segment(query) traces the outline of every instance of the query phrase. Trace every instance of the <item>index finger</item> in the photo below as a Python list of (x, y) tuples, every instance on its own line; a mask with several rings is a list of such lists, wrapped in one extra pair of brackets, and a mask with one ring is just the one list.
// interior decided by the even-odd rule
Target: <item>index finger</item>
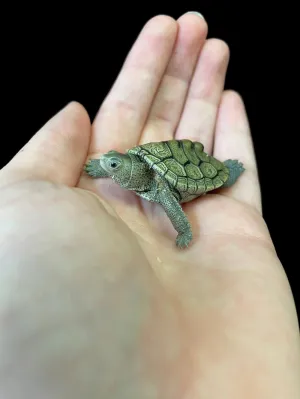
[(123, 151), (137, 144), (143, 127), (151, 107), (152, 102), (169, 61), (175, 42), (178, 28), (175, 20), (171, 17), (159, 15), (153, 18), (145, 25), (129, 53), (124, 65), (111, 90), (108, 94), (100, 108), (93, 124), (93, 128), (92, 139), (90, 149), (91, 154), (108, 151), (112, 149)]

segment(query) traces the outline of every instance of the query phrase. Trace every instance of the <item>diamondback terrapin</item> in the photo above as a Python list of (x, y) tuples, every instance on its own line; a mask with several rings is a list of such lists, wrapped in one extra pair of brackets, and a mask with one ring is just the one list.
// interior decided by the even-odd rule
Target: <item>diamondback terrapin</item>
[(159, 203), (164, 209), (177, 232), (176, 245), (180, 248), (188, 247), (193, 237), (191, 226), (182, 208), (181, 204), (192, 200), (212, 190), (233, 185), (244, 170), (243, 164), (235, 160), (230, 159), (222, 162), (204, 152), (204, 146), (199, 142), (194, 142), (186, 139), (180, 140), (173, 140), (154, 142), (136, 146), (128, 150), (125, 154), (112, 150), (98, 158), (89, 160), (85, 166), (85, 170), (88, 175), (95, 178), (111, 178), (123, 188), (134, 191), (137, 195), (148, 201)]

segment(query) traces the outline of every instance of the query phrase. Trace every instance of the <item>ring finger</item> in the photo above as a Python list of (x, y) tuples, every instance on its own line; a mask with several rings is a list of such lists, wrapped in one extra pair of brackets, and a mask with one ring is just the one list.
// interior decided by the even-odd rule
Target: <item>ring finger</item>
[(207, 153), (212, 153), (214, 137), (214, 132), (217, 114), (223, 91), (229, 58), (229, 50), (226, 43), (217, 39), (208, 39), (201, 52), (198, 62), (189, 90), (186, 101), (181, 120), (176, 133), (176, 139), (188, 138), (188, 139), (202, 142)]

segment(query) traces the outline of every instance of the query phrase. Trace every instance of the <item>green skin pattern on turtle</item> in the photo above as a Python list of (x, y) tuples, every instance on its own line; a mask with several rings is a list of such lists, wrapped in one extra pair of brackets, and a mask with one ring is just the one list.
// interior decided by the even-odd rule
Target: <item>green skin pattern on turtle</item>
[(125, 154), (112, 150), (98, 158), (89, 160), (85, 166), (86, 173), (93, 178), (111, 178), (121, 187), (134, 192), (143, 199), (160, 204), (163, 208), (178, 234), (176, 240), (177, 247), (182, 248), (188, 247), (193, 237), (190, 223), (182, 208), (181, 204), (192, 200), (208, 192), (221, 187), (229, 187), (233, 185), (244, 170), (243, 164), (235, 160), (230, 159), (222, 162), (204, 152), (204, 148), (201, 143), (183, 139), (149, 143), (137, 146), (129, 150)]

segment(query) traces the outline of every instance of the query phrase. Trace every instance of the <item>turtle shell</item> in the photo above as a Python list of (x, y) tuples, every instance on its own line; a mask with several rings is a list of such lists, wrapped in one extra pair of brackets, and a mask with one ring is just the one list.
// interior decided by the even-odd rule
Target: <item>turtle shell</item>
[(132, 148), (127, 152), (137, 156), (159, 175), (165, 178), (171, 186), (177, 192), (180, 202), (187, 202), (207, 192), (221, 187), (227, 180), (229, 176), (229, 169), (220, 161), (204, 152), (204, 146), (199, 142), (194, 142), (187, 139), (181, 140), (172, 140), (146, 143)]

